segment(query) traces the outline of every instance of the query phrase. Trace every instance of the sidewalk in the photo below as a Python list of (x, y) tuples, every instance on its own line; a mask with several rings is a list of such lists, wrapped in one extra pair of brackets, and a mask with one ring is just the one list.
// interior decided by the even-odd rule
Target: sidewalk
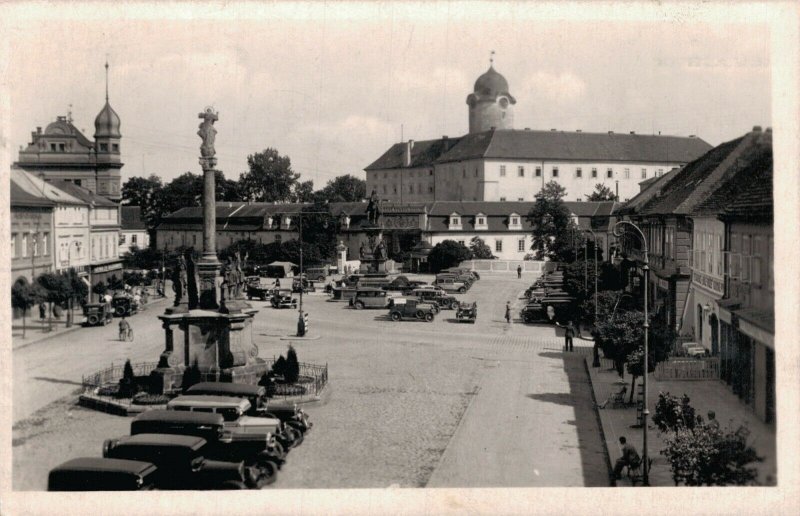
[[(31, 318), (26, 318), (25, 333), (25, 339), (22, 338), (22, 323), (21, 319), (14, 320), (12, 324), (12, 350), (14, 350), (67, 334), (73, 331), (83, 328), (82, 322), (85, 320), (82, 313), (79, 309), (75, 311), (72, 327), (66, 327), (66, 314), (59, 319), (52, 318), (52, 331), (47, 331), (48, 325), (48, 319), (41, 320), (37, 317)], [(151, 297), (150, 302), (146, 305), (146, 309), (139, 312), (141, 314), (160, 306), (165, 303), (168, 297), (161, 298)]]
[[(651, 420), (654, 414), (659, 391), (665, 391), (678, 396), (686, 394), (698, 415), (705, 417), (709, 410), (714, 410), (722, 428), (735, 428), (744, 424), (750, 431), (749, 442), (764, 460), (756, 465), (759, 471), (758, 482), (764, 485), (776, 485), (777, 479), (776, 437), (775, 428), (759, 420), (752, 411), (723, 383), (716, 380), (694, 381), (658, 381), (651, 374), (648, 379), (648, 402)], [(635, 407), (612, 409), (610, 404), (606, 409), (597, 409), (612, 466), (620, 456), (618, 437), (623, 436), (642, 454), (642, 428), (630, 428), (637, 420)], [(648, 426), (648, 455), (653, 461), (650, 476), (650, 486), (674, 486), (669, 463), (660, 452), (664, 447), (664, 439), (651, 421)], [(593, 357), (587, 356), (586, 360), (595, 397), (598, 403), (602, 403), (610, 394), (619, 391), (619, 385), (614, 383), (620, 379), (616, 371), (610, 371), (611, 361), (602, 359), (600, 368), (591, 367)], [(629, 389), (631, 378), (626, 372), (625, 379)], [(638, 393), (639, 378), (635, 392)], [(628, 485), (626, 480), (619, 485)]]

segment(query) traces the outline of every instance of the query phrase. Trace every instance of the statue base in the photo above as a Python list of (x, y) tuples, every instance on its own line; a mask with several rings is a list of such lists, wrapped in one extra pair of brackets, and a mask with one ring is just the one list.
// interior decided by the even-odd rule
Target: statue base
[(206, 310), (215, 310), (220, 307), (217, 302), (218, 279), (219, 277), (220, 265), (215, 256), (208, 257), (204, 255), (196, 265), (199, 281), (199, 308)]

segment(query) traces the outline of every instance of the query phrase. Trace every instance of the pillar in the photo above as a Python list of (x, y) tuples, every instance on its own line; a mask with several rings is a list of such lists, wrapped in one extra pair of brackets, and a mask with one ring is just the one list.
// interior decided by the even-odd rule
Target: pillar
[(219, 274), (220, 266), (216, 252), (216, 221), (215, 198), (215, 184), (214, 167), (217, 159), (211, 158), (201, 158), (200, 163), (203, 169), (204, 186), (203, 191), (203, 249), (202, 256), (197, 265), (197, 270), (200, 284), (199, 301), (199, 308), (213, 310), (218, 308), (217, 297), (217, 279)]

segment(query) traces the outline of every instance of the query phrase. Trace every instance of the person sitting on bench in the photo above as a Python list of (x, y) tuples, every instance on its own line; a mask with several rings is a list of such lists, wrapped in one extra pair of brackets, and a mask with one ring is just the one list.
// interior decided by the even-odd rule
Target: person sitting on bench
[(635, 469), (641, 464), (641, 458), (633, 445), (627, 443), (624, 436), (619, 436), (619, 442), (621, 446), (622, 455), (616, 462), (614, 470), (614, 477), (617, 481), (621, 478), (622, 469), (626, 466), (630, 469)]
[(603, 409), (611, 402), (613, 407), (613, 405), (623, 404), (625, 403), (624, 398), (627, 392), (627, 385), (623, 385), (620, 390), (616, 393), (611, 393), (606, 400), (602, 403), (597, 405), (598, 408)]

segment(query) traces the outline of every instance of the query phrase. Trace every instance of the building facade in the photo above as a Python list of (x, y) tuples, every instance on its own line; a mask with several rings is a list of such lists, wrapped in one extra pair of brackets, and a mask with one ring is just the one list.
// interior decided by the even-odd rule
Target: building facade
[(118, 249), (119, 256), (122, 256), (135, 248), (140, 249), (144, 249), (150, 247), (150, 236), (145, 223), (142, 217), (140, 206), (120, 206), (120, 217), (121, 221), (119, 234)]
[(31, 135), (31, 141), (26, 148), (20, 150), (18, 159), (12, 167), (30, 172), (47, 181), (69, 181), (88, 190), (116, 201), (121, 200), (121, 145), (120, 118), (109, 104), (107, 88), (105, 105), (95, 119), (95, 127), (94, 140), (90, 140), (74, 125), (71, 114), (59, 116), (43, 130), (39, 126)]
[(53, 214), (56, 203), (40, 195), (32, 195), (19, 186), (12, 178), (10, 185), (10, 238), (11, 278), (13, 282), (31, 283), (42, 273), (54, 271), (53, 234)]
[(375, 191), (382, 199), (398, 202), (459, 201), (531, 201), (547, 182), (556, 181), (567, 190), (567, 200), (582, 201), (595, 190), (597, 183), (606, 186), (624, 202), (640, 192), (639, 182), (660, 176), (697, 158), (712, 147), (699, 138), (628, 133), (595, 133), (559, 131), (516, 130), (513, 126), (513, 106), (516, 102), (504, 77), (491, 68), (477, 82), (467, 101), (469, 108), (469, 133), (461, 137), (397, 143), (366, 168), (367, 192)]

